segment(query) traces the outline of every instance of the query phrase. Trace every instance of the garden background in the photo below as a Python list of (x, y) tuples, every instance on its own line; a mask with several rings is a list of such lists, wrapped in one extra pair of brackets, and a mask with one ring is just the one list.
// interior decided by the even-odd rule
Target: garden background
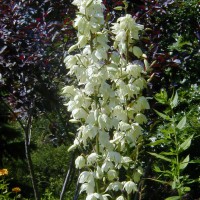
[[(61, 89), (67, 85), (77, 85), (77, 80), (69, 75), (63, 59), (68, 55), (68, 48), (77, 41), (76, 30), (72, 25), (76, 15), (77, 8), (67, 0), (52, 1), (48, 0), (43, 1), (23, 0), (16, 1), (4, 0), (0, 5), (0, 95), (0, 155), (0, 169), (8, 169), (8, 175), (6, 171), (0, 172), (0, 199), (41, 199), (46, 200), (67, 199), (85, 199), (85, 194), (79, 194), (80, 186), (77, 182), (79, 170), (75, 168), (75, 160), (81, 151), (68, 152), (68, 148), (72, 145), (75, 138), (78, 125), (69, 122), (70, 114), (65, 105), (66, 101)], [(136, 1), (127, 1), (128, 5), (127, 9), (121, 9), (125, 6), (123, 1), (104, 0), (105, 9), (104, 14), (108, 22), (113, 23), (127, 12), (135, 18), (137, 23), (144, 25), (144, 29), (140, 33), (139, 45), (146, 57), (149, 67), (145, 74), (148, 85), (144, 92), (150, 104), (150, 109), (145, 114), (149, 122), (143, 126), (144, 136), (137, 150), (139, 157), (145, 164), (142, 176), (138, 184), (138, 190), (132, 199), (142, 199), (147, 200), (164, 199), (171, 196), (177, 196), (177, 187), (173, 188), (172, 179), (173, 175), (169, 175), (169, 171), (173, 171), (172, 164), (168, 160), (173, 151), (173, 139), (169, 136), (171, 132), (169, 118), (174, 118), (179, 129), (178, 140), (182, 141), (178, 146), (182, 149), (180, 153), (182, 165), (181, 179), (184, 183), (184, 194), (180, 199), (200, 199), (200, 153), (199, 149), (200, 107), (200, 91), (199, 86), (200, 68), (200, 54), (199, 50), (200, 38), (200, 4), (198, 0), (176, 0), (156, 1), (152, 0)], [(17, 187), (21, 190), (11, 190)], [(120, 172), (122, 177), (126, 173)]]

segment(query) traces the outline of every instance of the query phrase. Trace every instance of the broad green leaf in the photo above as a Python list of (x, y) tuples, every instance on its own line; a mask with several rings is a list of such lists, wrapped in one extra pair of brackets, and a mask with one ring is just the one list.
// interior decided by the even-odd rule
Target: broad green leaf
[(179, 168), (182, 170), (186, 168), (188, 164), (190, 158), (188, 154), (185, 159), (181, 162)]
[(169, 197), (164, 200), (180, 200), (182, 198), (178, 196), (171, 196), (173, 197)]
[(180, 121), (177, 126), (177, 128), (181, 130), (182, 129), (183, 129), (186, 123), (186, 116), (184, 116)]
[(163, 160), (164, 160), (171, 163), (172, 161), (172, 160), (162, 155), (155, 153), (148, 152), (150, 153), (148, 154), (152, 154), (151, 155)]
[(173, 97), (173, 98), (170, 103), (171, 107), (173, 108), (177, 106), (178, 104), (178, 93), (176, 92), (174, 96)]
[(170, 120), (171, 118), (169, 116), (162, 113), (156, 110), (154, 110), (160, 117), (166, 120)]
[(134, 46), (133, 49), (133, 54), (138, 58), (140, 58), (141, 57), (143, 53), (141, 49), (142, 48), (140, 48), (136, 46)]
[(193, 135), (192, 135), (187, 139), (180, 145), (179, 150), (180, 152), (184, 151), (190, 147), (192, 138), (193, 138)]

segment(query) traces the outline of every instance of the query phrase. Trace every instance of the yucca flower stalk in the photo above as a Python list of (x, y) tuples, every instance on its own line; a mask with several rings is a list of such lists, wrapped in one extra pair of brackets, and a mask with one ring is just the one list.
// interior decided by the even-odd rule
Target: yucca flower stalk
[[(130, 195), (138, 190), (137, 184), (142, 174), (142, 169), (137, 159), (131, 153), (137, 146), (139, 138), (142, 137), (143, 131), (141, 124), (146, 123), (147, 119), (143, 113), (146, 109), (150, 109), (146, 98), (141, 94), (147, 83), (143, 77), (144, 68), (142, 60), (145, 56), (140, 48), (134, 45), (139, 38), (139, 31), (143, 29), (143, 26), (136, 23), (132, 16), (128, 14), (118, 19), (116, 23), (113, 23), (110, 30), (106, 28), (106, 23), (104, 19), (104, 6), (101, 0), (76, 0), (71, 3), (78, 7), (77, 15), (73, 25), (77, 30), (77, 43), (70, 47), (69, 52), (76, 52), (67, 56), (64, 61), (68, 70), (68, 74), (77, 78), (78, 86), (67, 86), (63, 88), (63, 92), (68, 100), (66, 105), (72, 116), (71, 122), (80, 122), (81, 125), (77, 131), (77, 136), (68, 151), (81, 147), (87, 151), (78, 156), (75, 162), (77, 168), (83, 170), (78, 180), (82, 184), (80, 192), (87, 192), (86, 200), (90, 200), (101, 199), (106, 200), (110, 198), (123, 199), (130, 199)], [(120, 169), (126, 169), (126, 175), (124, 180), (120, 180)], [(133, 61), (129, 59), (129, 54), (133, 54), (137, 60)], [(90, 152), (87, 156), (86, 152)]]

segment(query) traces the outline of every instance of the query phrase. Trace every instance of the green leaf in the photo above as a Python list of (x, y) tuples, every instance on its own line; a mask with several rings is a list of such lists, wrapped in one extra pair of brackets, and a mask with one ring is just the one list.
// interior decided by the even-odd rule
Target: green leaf
[(171, 184), (172, 190), (175, 190), (177, 186), (175, 179)]
[(179, 152), (180, 152), (184, 151), (190, 147), (192, 138), (193, 138), (193, 135), (192, 135), (182, 143), (179, 148)]
[(122, 6), (118, 6), (113, 9), (115, 10), (120, 10), (120, 11), (124, 8)]
[(171, 107), (173, 108), (177, 106), (178, 104), (178, 94), (177, 91), (173, 97), (172, 101), (170, 103)]
[(65, 35), (64, 38), (64, 42), (67, 42), (68, 40), (68, 36)]
[(171, 176), (173, 173), (172, 171), (166, 170), (164, 171), (162, 172), (164, 172), (164, 176), (167, 177)]
[(188, 192), (192, 190), (191, 189), (190, 187), (185, 187), (183, 188), (184, 192)]
[(153, 153), (149, 152), (149, 154), (158, 158), (166, 161), (171, 163), (172, 161), (172, 160), (162, 155), (155, 153)]
[(171, 152), (162, 152), (159, 154), (166, 155), (176, 155), (176, 152), (173, 152), (171, 149)]
[(163, 172), (161, 170), (158, 166), (154, 166), (154, 171), (157, 172)]
[(141, 49), (142, 48), (140, 48), (136, 46), (134, 46), (133, 49), (133, 54), (138, 58), (140, 58), (141, 57), (143, 53)]
[(199, 164), (200, 164), (200, 159), (195, 159), (197, 160), (192, 160), (188, 163)]
[(158, 92), (155, 96), (155, 98), (159, 103), (163, 104), (167, 104), (168, 100), (168, 96), (166, 91), (165, 90), (161, 90), (159, 94)]
[(184, 116), (180, 121), (177, 126), (177, 128), (181, 130), (182, 129), (183, 129), (186, 123), (186, 116)]
[(164, 200), (180, 200), (182, 198), (178, 196), (171, 196), (173, 197), (169, 197)]
[(190, 158), (188, 154), (185, 159), (181, 162), (179, 168), (182, 170), (186, 168), (188, 164)]
[(160, 117), (166, 120), (170, 120), (171, 118), (169, 116), (162, 113), (156, 110), (154, 110)]
[(161, 140), (157, 140), (148, 144), (150, 146), (154, 146), (164, 143), (166, 141), (163, 139), (159, 139)]

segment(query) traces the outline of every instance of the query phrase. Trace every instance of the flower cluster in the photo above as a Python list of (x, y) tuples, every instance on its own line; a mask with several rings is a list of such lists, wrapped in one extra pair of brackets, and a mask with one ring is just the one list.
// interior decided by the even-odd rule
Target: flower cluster
[[(77, 29), (77, 35), (78, 39), (77, 43), (70, 48), (69, 52), (79, 49), (76, 54), (67, 56), (64, 61), (68, 70), (68, 74), (77, 78), (78, 82), (78, 86), (67, 86), (63, 88), (63, 92), (68, 100), (66, 105), (72, 116), (71, 122), (80, 122), (81, 125), (77, 131), (77, 136), (69, 150), (81, 147), (91, 152), (89, 155), (82, 153), (75, 161), (76, 168), (84, 170), (79, 176), (79, 181), (82, 185), (81, 192), (85, 191), (87, 194), (86, 200), (97, 199), (107, 200), (110, 195), (118, 191), (126, 191), (127, 196), (137, 191), (137, 184), (142, 174), (142, 168), (136, 165), (137, 161), (130, 154), (137, 146), (139, 138), (141, 138), (143, 133), (142, 125), (148, 121), (144, 114), (145, 109), (149, 109), (149, 105), (145, 97), (141, 95), (143, 90), (146, 86), (146, 81), (142, 76), (144, 72), (144, 63), (140, 60), (131, 61), (128, 54), (131, 53), (140, 59), (143, 53), (139, 47), (133, 46), (134, 42), (139, 39), (139, 30), (143, 30), (143, 26), (136, 23), (130, 14), (119, 18), (116, 23), (112, 24), (111, 31), (106, 28), (103, 12), (105, 8), (100, 0), (74, 0), (73, 4), (77, 6), (79, 10), (73, 26)], [(127, 170), (127, 180), (119, 181), (121, 167)], [(122, 194), (117, 199), (125, 199)], [(110, 45), (111, 41), (111, 37), (113, 40), (113, 47)]]
[(6, 169), (0, 169), (0, 176), (8, 175), (8, 170)]
[(117, 23), (114, 23), (113, 28), (112, 26), (112, 31), (115, 35), (114, 48), (117, 48), (118, 46), (119, 51), (121, 54), (126, 53), (127, 49), (129, 51), (133, 51), (134, 55), (138, 57), (142, 56), (142, 52), (140, 48), (136, 46), (131, 47), (133, 43), (134, 45), (134, 41), (139, 39), (139, 37), (138, 35), (140, 30), (143, 30), (143, 25), (137, 24), (130, 14), (126, 14), (126, 16), (118, 18)]
[(21, 189), (18, 187), (14, 187), (13, 189), (12, 187), (12, 192), (17, 193), (21, 192)]

